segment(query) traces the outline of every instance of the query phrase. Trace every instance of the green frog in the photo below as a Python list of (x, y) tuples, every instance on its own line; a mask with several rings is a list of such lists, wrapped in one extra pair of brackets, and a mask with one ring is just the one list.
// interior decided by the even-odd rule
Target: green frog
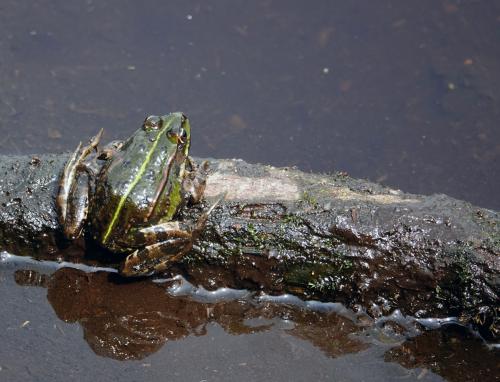
[(201, 200), (205, 186), (205, 170), (198, 170), (188, 155), (191, 140), (189, 120), (181, 113), (173, 113), (163, 116), (149, 116), (135, 133), (124, 142), (113, 142), (98, 151), (98, 145), (102, 135), (102, 130), (84, 147), (80, 144), (68, 161), (61, 176), (57, 201), (59, 220), (66, 238), (73, 240), (81, 236), (84, 227), (93, 239), (103, 247), (115, 253), (128, 253), (120, 271), (124, 276), (143, 276), (163, 271), (187, 253), (202, 230), (210, 213), (217, 202), (194, 223), (190, 224), (175, 220), (177, 213), (188, 203), (196, 203)]

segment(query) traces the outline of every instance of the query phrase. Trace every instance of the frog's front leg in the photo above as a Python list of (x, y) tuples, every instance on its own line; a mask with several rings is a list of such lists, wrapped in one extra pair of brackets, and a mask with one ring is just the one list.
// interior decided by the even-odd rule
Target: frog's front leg
[(206, 185), (206, 181), (208, 166), (208, 162), (206, 161), (202, 163), (201, 168), (199, 168), (193, 160), (189, 157), (187, 157), (186, 176), (184, 177), (182, 185), (187, 195), (189, 195), (189, 202), (192, 204), (196, 204), (200, 202), (203, 196)]
[(163, 271), (171, 264), (181, 259), (192, 247), (194, 241), (198, 235), (196, 228), (192, 230), (187, 227), (183, 227), (179, 222), (172, 221), (143, 228), (131, 233), (131, 238), (138, 244), (145, 246), (135, 251), (126, 258), (119, 272), (125, 276), (143, 276)]
[(90, 154), (95, 151), (103, 132), (102, 128), (99, 133), (91, 139), (88, 145), (83, 147), (81, 142), (75, 151), (70, 157), (61, 175), (56, 203), (58, 211), (59, 222), (63, 229), (65, 237), (69, 239), (76, 239), (80, 234), (87, 215), (90, 184), (90, 179), (93, 175), (90, 167), (86, 166), (85, 161)]

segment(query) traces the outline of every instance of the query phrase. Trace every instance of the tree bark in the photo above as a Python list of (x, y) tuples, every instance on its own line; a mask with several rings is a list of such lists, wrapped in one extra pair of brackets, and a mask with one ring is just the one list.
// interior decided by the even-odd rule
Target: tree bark
[[(341, 302), (356, 309), (366, 309), (373, 317), (388, 314), (398, 308), (402, 313), (421, 317), (458, 317), (462, 322), (474, 325), (488, 337), (499, 336), (500, 244), (500, 224), (499, 214), (444, 195), (425, 196), (409, 194), (366, 181), (352, 178), (343, 173), (326, 175), (305, 173), (291, 168), (282, 168), (246, 163), (240, 160), (209, 160), (210, 166), (204, 203), (185, 209), (179, 218), (194, 221), (219, 195), (226, 193), (224, 200), (212, 213), (204, 231), (190, 254), (169, 270), (174, 273), (183, 273), (188, 279), (209, 289), (224, 287), (257, 289), (273, 294), (292, 293), (305, 298)], [(58, 177), (68, 155), (0, 156), (0, 245), (14, 254), (31, 255), (54, 253), (66, 245), (59, 231), (54, 203)]]

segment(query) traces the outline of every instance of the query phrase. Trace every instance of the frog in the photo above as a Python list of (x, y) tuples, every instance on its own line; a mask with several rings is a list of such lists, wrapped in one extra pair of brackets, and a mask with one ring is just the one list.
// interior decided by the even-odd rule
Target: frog
[(220, 200), (218, 200), (194, 222), (186, 222), (176, 218), (185, 205), (199, 203), (202, 199), (206, 183), (206, 164), (199, 169), (189, 155), (191, 139), (191, 127), (188, 119), (181, 111), (161, 116), (151, 115), (146, 118), (140, 128), (124, 141), (114, 141), (100, 149), (99, 144), (103, 133), (103, 129), (84, 146), (80, 143), (67, 162), (61, 175), (56, 203), (60, 225), (66, 239), (75, 240), (86, 233), (100, 246), (112, 252), (126, 256), (118, 271), (125, 277), (146, 276), (163, 272), (189, 252), (204, 227), (209, 215)]

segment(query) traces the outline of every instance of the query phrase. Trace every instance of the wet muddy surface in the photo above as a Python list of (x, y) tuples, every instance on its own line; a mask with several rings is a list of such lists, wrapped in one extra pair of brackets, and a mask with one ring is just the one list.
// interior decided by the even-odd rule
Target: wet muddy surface
[[(22, 154), (68, 151), (104, 127), (107, 140), (128, 136), (148, 114), (182, 110), (189, 115), (193, 128), (193, 155), (204, 157), (232, 157), (319, 172), (341, 170), (415, 193), (445, 193), (484, 207), (500, 210), (500, 132), (498, 128), (500, 88), (500, 5), (494, 2), (420, 1), (343, 2), (319, 1), (313, 5), (301, 1), (131, 2), (43, 1), (33, 4), (4, 1), (0, 7), (0, 154)], [(464, 328), (450, 324), (432, 330), (398, 317), (374, 323), (363, 315), (334, 304), (306, 304), (292, 298), (272, 299), (255, 292), (234, 291), (212, 294), (188, 287), (179, 280), (125, 282), (111, 272), (66, 268), (47, 263), (5, 261), (0, 262), (0, 378), (11, 381), (66, 380), (306, 380), (380, 381), (395, 380), (451, 381), (492, 380), (500, 374), (500, 354)]]

